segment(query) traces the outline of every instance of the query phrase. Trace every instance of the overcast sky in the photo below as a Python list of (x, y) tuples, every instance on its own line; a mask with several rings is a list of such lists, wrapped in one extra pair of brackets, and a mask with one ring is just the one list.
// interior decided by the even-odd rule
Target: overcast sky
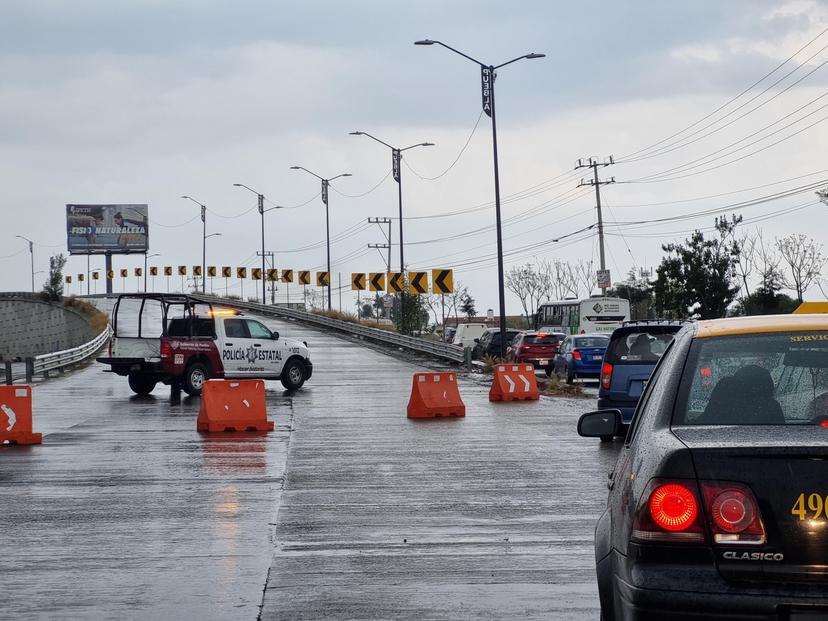
[[(397, 217), (397, 193), (387, 148), (348, 132), (361, 129), (400, 147), (429, 140), (437, 145), (406, 152), (403, 178), (407, 267), (455, 267), (455, 278), (469, 286), (480, 312), (497, 307), (491, 130), (488, 117), (480, 117), (479, 69), (443, 48), (413, 46), (415, 39), (436, 38), (486, 63), (497, 64), (529, 52), (546, 53), (545, 59), (521, 61), (500, 70), (496, 84), (506, 267), (543, 259), (598, 260), (593, 231), (551, 241), (595, 223), (594, 192), (576, 189), (581, 174), (572, 171), (577, 157), (613, 155), (620, 162), (599, 172), (620, 182), (602, 188), (608, 226), (607, 266), (617, 281), (631, 268), (657, 266), (663, 242), (683, 238), (695, 227), (711, 227), (714, 215), (660, 224), (611, 226), (614, 221), (631, 222), (698, 212), (827, 180), (828, 104), (828, 82), (828, 34), (828, 3), (809, 0), (701, 0), (679, 3), (652, 1), (617, 3), (344, 0), (296, 2), (181, 0), (108, 1), (8, 0), (0, 4), (0, 162), (3, 218), (0, 289), (25, 291), (31, 285), (28, 246), (16, 234), (34, 239), (35, 271), (47, 270), (49, 255), (66, 251), (65, 203), (148, 203), (152, 265), (193, 265), (201, 262), (201, 229), (197, 206), (179, 197), (185, 193), (208, 205), (207, 232), (223, 234), (208, 241), (208, 264), (254, 267), (261, 241), (255, 195), (231, 185), (241, 182), (265, 194), (272, 205), (303, 206), (266, 213), (267, 245), (279, 268), (318, 269), (324, 265), (324, 212), (317, 179), (288, 167), (299, 164), (326, 177), (349, 171), (354, 176), (335, 181), (330, 196), (333, 278), (384, 269), (384, 259), (366, 244), (385, 242), (379, 227), (363, 225), (368, 217)], [(740, 211), (769, 237), (802, 232), (828, 243), (828, 209), (810, 191)], [(809, 43), (807, 48), (726, 108), (704, 119)], [(115, 268), (142, 266), (143, 257), (115, 257)], [(67, 273), (86, 272), (86, 257), (71, 257)], [(392, 267), (399, 267), (398, 230), (394, 220)], [(518, 300), (508, 295), (508, 312), (519, 312)], [(683, 134), (641, 152), (702, 119)], [(156, 290), (166, 290), (165, 278), (157, 278)]]

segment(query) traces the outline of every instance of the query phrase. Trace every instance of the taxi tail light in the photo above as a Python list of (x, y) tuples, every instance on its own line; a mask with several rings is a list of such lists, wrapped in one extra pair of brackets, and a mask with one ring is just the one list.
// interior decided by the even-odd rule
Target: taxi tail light
[(601, 385), (604, 389), (609, 390), (611, 385), (612, 376), (613, 370), (613, 365), (605, 361), (602, 366), (600, 379)]
[(639, 543), (700, 543), (705, 541), (705, 533), (702, 521), (702, 508), (700, 503), (698, 489), (694, 481), (654, 479), (649, 483), (641, 497), (633, 525), (632, 540)]
[(168, 359), (172, 358), (172, 348), (169, 342), (162, 340), (160, 347), (160, 355), (161, 359)]
[(766, 543), (766, 532), (758, 504), (752, 491), (744, 484), (725, 482), (701, 482), (702, 493), (714, 543), (730, 545), (762, 545)]
[(572, 355), (575, 360), (581, 360), (581, 352), (577, 350), (574, 350)]

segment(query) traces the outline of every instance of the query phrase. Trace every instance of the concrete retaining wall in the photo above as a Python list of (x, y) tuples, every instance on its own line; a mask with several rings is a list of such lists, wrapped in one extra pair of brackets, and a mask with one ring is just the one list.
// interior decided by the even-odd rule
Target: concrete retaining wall
[(60, 303), (48, 303), (34, 297), (30, 294), (10, 293), (1, 293), (0, 298), (0, 358), (7, 359), (24, 358), (63, 350), (76, 347), (91, 340), (94, 336), (85, 315), (74, 309), (65, 307)]

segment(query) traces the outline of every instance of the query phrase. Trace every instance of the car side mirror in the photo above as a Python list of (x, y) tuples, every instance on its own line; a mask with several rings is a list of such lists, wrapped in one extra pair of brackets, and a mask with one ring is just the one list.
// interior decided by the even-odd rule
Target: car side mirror
[(273, 333), (272, 331), (272, 337), (270, 337), (274, 340), (278, 340), (280, 336), (279, 332), (278, 331), (274, 331)]
[(585, 413), (579, 419), (577, 427), (578, 434), (583, 437), (597, 437), (618, 435), (622, 426), (622, 415), (619, 409), (606, 409)]
[(480, 341), (480, 339), (479, 338), (475, 338), (474, 341), (475, 343), (479, 343)]

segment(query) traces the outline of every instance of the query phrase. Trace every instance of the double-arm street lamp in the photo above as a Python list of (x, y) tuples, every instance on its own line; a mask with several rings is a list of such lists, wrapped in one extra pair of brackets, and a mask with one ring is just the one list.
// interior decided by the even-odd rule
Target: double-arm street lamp
[[(399, 229), (400, 247), (400, 271), (405, 274), (403, 232), (403, 208), (401, 175), (401, 166), (402, 152), (419, 147), (423, 147), (434, 146), (434, 143), (426, 142), (416, 144), (401, 148), (395, 147), (366, 132), (360, 131), (353, 131), (349, 135), (361, 136), (365, 136), (390, 149), (392, 154), (392, 173), (395, 180), (398, 184)], [(405, 317), (404, 307), (405, 303), (405, 293), (403, 292), (402, 296), (400, 316), (401, 320), (401, 330), (405, 333), (405, 325), (404, 321)]]
[(499, 307), (500, 317), (501, 358), (505, 358), (506, 342), (506, 319), (501, 217), (501, 210), (498, 161), (494, 84), (497, 70), (505, 66), (523, 59), (532, 59), (543, 58), (546, 54), (531, 53), (523, 55), (498, 65), (489, 65), (481, 62), (439, 41), (427, 39), (416, 41), (414, 45), (439, 45), (471, 61), (480, 66), (481, 72), (482, 109), (491, 118), (492, 130), (496, 221), (497, 243)]
[(262, 267), (262, 304), (266, 304), (266, 287), (267, 279), (265, 275), (266, 271), (265, 238), (265, 225), (264, 214), (270, 211), (283, 208), (280, 204), (264, 210), (265, 195), (256, 191), (244, 184), (234, 183), (233, 186), (243, 188), (257, 195), (258, 199), (258, 211), (261, 216), (261, 245)]
[(35, 273), (34, 268), (33, 241), (21, 235), (15, 235), (15, 237), (25, 240), (29, 245), (29, 249), (31, 257), (31, 282), (32, 292), (35, 292), (34, 277)]
[(326, 235), (327, 257), (327, 265), (328, 281), (327, 285), (328, 303), (328, 310), (331, 311), (331, 283), (330, 244), (329, 213), (329, 186), (330, 182), (341, 177), (348, 177), (353, 176), (349, 173), (343, 173), (330, 178), (324, 178), (309, 170), (301, 166), (290, 166), (291, 170), (301, 170), (315, 177), (321, 181), (321, 196), (326, 209)]
[[(207, 239), (206, 230), (206, 206), (193, 198), (184, 194), (181, 198), (190, 200), (201, 207), (201, 220), (203, 225), (202, 258), (202, 293), (206, 293), (206, 237)], [(196, 281), (196, 287), (199, 285)]]

